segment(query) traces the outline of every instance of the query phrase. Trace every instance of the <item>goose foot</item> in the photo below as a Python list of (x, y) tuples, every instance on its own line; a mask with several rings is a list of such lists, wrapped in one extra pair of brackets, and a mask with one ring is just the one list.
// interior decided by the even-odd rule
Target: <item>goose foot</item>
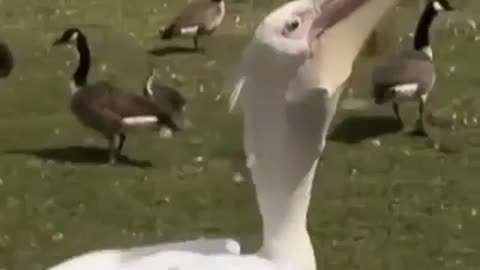
[(196, 35), (194, 38), (193, 36), (194, 50), (202, 54), (206, 54), (206, 52), (205, 48), (201, 47), (200, 47), (199, 43), (199, 39)]
[(420, 118), (417, 122), (415, 129), (411, 132), (411, 135), (416, 136), (423, 137), (427, 137), (428, 135), (426, 131), (422, 120)]
[(114, 164), (115, 166), (117, 161), (115, 157), (111, 158), (113, 157), (110, 157), (108, 163), (108, 164), (113, 166)]

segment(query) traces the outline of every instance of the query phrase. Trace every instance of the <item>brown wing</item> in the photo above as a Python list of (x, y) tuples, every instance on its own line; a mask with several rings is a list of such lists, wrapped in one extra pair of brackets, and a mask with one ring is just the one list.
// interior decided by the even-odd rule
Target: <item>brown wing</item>
[(168, 110), (159, 106), (152, 101), (141, 96), (126, 92), (121, 91), (114, 88), (115, 94), (112, 96), (111, 101), (108, 105), (108, 108), (112, 111), (118, 113), (122, 118), (136, 116), (156, 116), (158, 120), (158, 125), (165, 125), (175, 131), (179, 130), (181, 128), (172, 120), (172, 112)]
[(96, 83), (91, 85), (87, 85), (76, 93), (72, 98), (70, 106), (72, 111), (82, 124), (101, 132), (105, 135), (110, 135), (120, 129), (121, 125), (121, 116), (118, 114), (109, 110), (104, 104), (107, 103), (110, 95), (111, 86), (106, 83)]
[(153, 83), (152, 89), (153, 93), (153, 99), (156, 105), (163, 109), (165, 111), (169, 113), (179, 113), (186, 104), (187, 102), (185, 98), (181, 95), (179, 91), (166, 85), (161, 84), (157, 83)]
[(81, 122), (90, 127), (100, 131), (115, 130), (121, 128), (121, 120), (126, 117), (139, 116), (157, 116), (160, 125), (165, 124), (174, 129), (178, 127), (172, 127), (172, 122), (168, 113), (163, 110), (152, 102), (140, 96), (119, 90), (107, 82), (102, 81), (88, 85), (83, 88), (72, 98), (71, 109)]
[(435, 78), (435, 68), (432, 61), (425, 53), (418, 51), (405, 51), (398, 54), (390, 56), (384, 63), (374, 68), (372, 76), (373, 87), (391, 87), (397, 85), (412, 83), (418, 83), (421, 89), (428, 90), (432, 85)]

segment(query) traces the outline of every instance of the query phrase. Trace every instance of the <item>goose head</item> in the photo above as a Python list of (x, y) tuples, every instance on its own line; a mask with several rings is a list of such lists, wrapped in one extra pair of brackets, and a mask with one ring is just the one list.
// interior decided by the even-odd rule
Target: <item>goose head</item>
[(454, 10), (453, 6), (446, 0), (433, 0), (428, 4), (431, 8), (437, 12), (452, 11)]
[(54, 41), (53, 46), (65, 45), (69, 45), (74, 44), (77, 42), (79, 36), (83, 34), (82, 33), (78, 28), (67, 28), (69, 29), (65, 30), (61, 36), (61, 37)]

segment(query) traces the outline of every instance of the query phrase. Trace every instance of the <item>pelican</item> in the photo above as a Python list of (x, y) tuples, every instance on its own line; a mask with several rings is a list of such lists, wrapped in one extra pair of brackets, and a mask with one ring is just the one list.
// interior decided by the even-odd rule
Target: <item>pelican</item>
[[(298, 0), (287, 3), (270, 13), (258, 26), (253, 39), (246, 48), (238, 68), (232, 100), (238, 100), (244, 114), (244, 148), (248, 157), (247, 164), (251, 172), (263, 227), (263, 244), (257, 253), (241, 255), (239, 249), (217, 248), (217, 252), (207, 253), (200, 247), (210, 243), (207, 239), (195, 248), (177, 243), (175, 247), (158, 245), (142, 252), (127, 250), (112, 250), (98, 251), (73, 258), (49, 270), (78, 270), (82, 269), (115, 270), (194, 270), (316, 270), (314, 253), (306, 226), (307, 214), (313, 181), (318, 160), (324, 147), (325, 135), (335, 111), (339, 91), (350, 74), (352, 65), (366, 39), (382, 16), (397, 0), (328, 0), (316, 2), (309, 0)], [(229, 246), (236, 246), (234, 242), (228, 242)]]

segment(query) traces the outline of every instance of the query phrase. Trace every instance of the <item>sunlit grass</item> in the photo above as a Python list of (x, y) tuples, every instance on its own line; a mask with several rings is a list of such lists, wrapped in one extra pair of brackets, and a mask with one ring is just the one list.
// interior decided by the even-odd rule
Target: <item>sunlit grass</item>
[[(253, 250), (259, 242), (259, 227), (252, 186), (248, 181), (241, 182), (236, 175), (244, 171), (240, 115), (226, 113), (226, 97), (221, 95), (225, 79), (259, 19), (275, 5), (274, 1), (232, 1), (227, 3), (229, 12), (224, 24), (213, 37), (205, 39), (207, 54), (171, 55), (159, 58), (148, 54), (149, 50), (172, 44), (191, 45), (189, 40), (164, 43), (155, 38), (156, 33), (186, 1), (106, 1), (1, 0), (0, 35), (14, 50), (18, 65), (10, 78), (0, 83), (0, 268), (11, 270), (39, 269), (75, 254), (98, 248), (120, 247), (207, 236), (232, 236), (242, 240), (248, 250)], [(478, 90), (479, 32), (470, 28), (465, 19), (476, 19), (480, 5), (474, 1), (458, 1), (463, 13), (452, 14), (452, 23), (444, 17), (435, 25), (435, 60), (438, 65), (437, 85), (428, 106), (432, 121), (427, 128), (431, 138), (410, 137), (407, 133), (395, 130), (391, 108), (373, 106), (368, 99), (370, 67), (376, 60), (366, 56), (359, 61), (352, 79), (352, 90), (344, 93), (344, 99), (360, 101), (365, 105), (354, 110), (345, 102), (341, 103), (315, 187), (309, 223), (321, 269), (463, 269), (475, 269), (480, 263), (477, 209), (480, 205), (480, 131), (480, 95)], [(166, 139), (156, 134), (143, 134), (128, 138), (125, 154), (132, 159), (152, 162), (151, 168), (123, 165), (112, 167), (103, 164), (101, 149), (106, 142), (96, 134), (81, 127), (68, 110), (67, 80), (75, 65), (74, 55), (67, 49), (50, 49), (51, 42), (69, 26), (80, 26), (90, 38), (94, 58), (91, 79), (109, 79), (128, 90), (140, 92), (149, 64), (155, 64), (166, 83), (179, 88), (189, 99), (189, 116), (194, 126), (177, 137)], [(409, 47), (419, 7), (414, 8), (402, 7), (382, 24), (374, 54), (385, 54), (394, 49)], [(406, 121), (413, 124), (417, 107), (408, 105), (401, 108)]]

